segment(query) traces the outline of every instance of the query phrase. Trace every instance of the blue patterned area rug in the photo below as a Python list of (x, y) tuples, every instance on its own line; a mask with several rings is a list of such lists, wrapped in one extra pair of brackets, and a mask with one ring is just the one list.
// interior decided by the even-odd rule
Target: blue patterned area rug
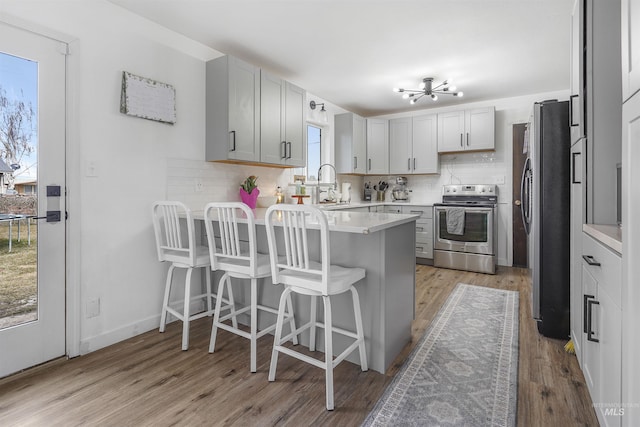
[(518, 345), (518, 322), (519, 296), (517, 291), (510, 291), (463, 284), (458, 284), (405, 363), (365, 421), (363, 426), (516, 426)]

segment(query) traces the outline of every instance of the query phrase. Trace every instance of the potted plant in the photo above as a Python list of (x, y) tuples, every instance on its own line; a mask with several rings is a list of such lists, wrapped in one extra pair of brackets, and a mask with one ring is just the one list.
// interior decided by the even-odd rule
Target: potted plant
[(256, 183), (258, 177), (252, 175), (247, 177), (244, 182), (240, 186), (240, 196), (243, 203), (244, 203), (252, 209), (255, 209), (256, 205), (257, 199), (260, 193)]

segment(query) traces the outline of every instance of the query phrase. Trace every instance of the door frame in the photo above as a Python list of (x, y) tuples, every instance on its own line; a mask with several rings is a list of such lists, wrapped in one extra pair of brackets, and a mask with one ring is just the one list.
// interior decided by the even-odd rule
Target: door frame
[(81, 209), (79, 187), (81, 175), (79, 118), (80, 114), (78, 99), (79, 88), (78, 83), (81, 72), (79, 41), (76, 37), (56, 31), (47, 27), (6, 14), (0, 14), (0, 22), (7, 25), (67, 44), (66, 71), (65, 81), (66, 107), (65, 121), (66, 133), (65, 141), (66, 185), (66, 207), (68, 215), (66, 222), (66, 263), (65, 267), (66, 277), (66, 311), (65, 316), (66, 356), (70, 358), (80, 355), (81, 296), (80, 291), (80, 225)]

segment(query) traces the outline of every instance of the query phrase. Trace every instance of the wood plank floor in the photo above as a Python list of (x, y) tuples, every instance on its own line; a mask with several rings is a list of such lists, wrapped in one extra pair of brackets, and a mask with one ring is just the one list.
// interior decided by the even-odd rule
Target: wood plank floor
[(211, 321), (208, 317), (192, 323), (190, 349), (186, 352), (180, 351), (181, 327), (173, 322), (164, 334), (152, 331), (82, 357), (55, 361), (0, 380), (0, 425), (67, 426), (147, 426), (192, 425), (290, 426), (313, 425), (357, 426), (363, 421), (457, 283), (464, 283), (520, 291), (520, 315), (518, 401), (518, 426), (583, 425), (598, 425), (576, 357), (563, 352), (564, 342), (539, 336), (531, 317), (530, 282), (525, 269), (501, 268), (495, 276), (421, 266), (417, 267), (416, 313), (411, 340), (385, 375), (371, 371), (362, 373), (358, 366), (343, 361), (335, 370), (335, 411), (325, 411), (324, 371), (286, 356), (280, 356), (276, 383), (268, 383), (267, 378), (272, 336), (263, 337), (258, 344), (258, 373), (249, 373), (248, 340), (219, 331), (216, 353), (207, 353)]

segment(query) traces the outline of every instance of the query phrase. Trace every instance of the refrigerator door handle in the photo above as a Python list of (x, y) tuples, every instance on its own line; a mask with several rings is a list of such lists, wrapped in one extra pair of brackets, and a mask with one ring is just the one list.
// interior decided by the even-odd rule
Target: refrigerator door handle
[(530, 197), (529, 197), (531, 189), (530, 173), (530, 158), (526, 158), (525, 165), (523, 169), (521, 181), (521, 188), (520, 199), (522, 202), (520, 206), (521, 213), (524, 226), (528, 235), (530, 231), (530, 215), (531, 211), (530, 202)]

